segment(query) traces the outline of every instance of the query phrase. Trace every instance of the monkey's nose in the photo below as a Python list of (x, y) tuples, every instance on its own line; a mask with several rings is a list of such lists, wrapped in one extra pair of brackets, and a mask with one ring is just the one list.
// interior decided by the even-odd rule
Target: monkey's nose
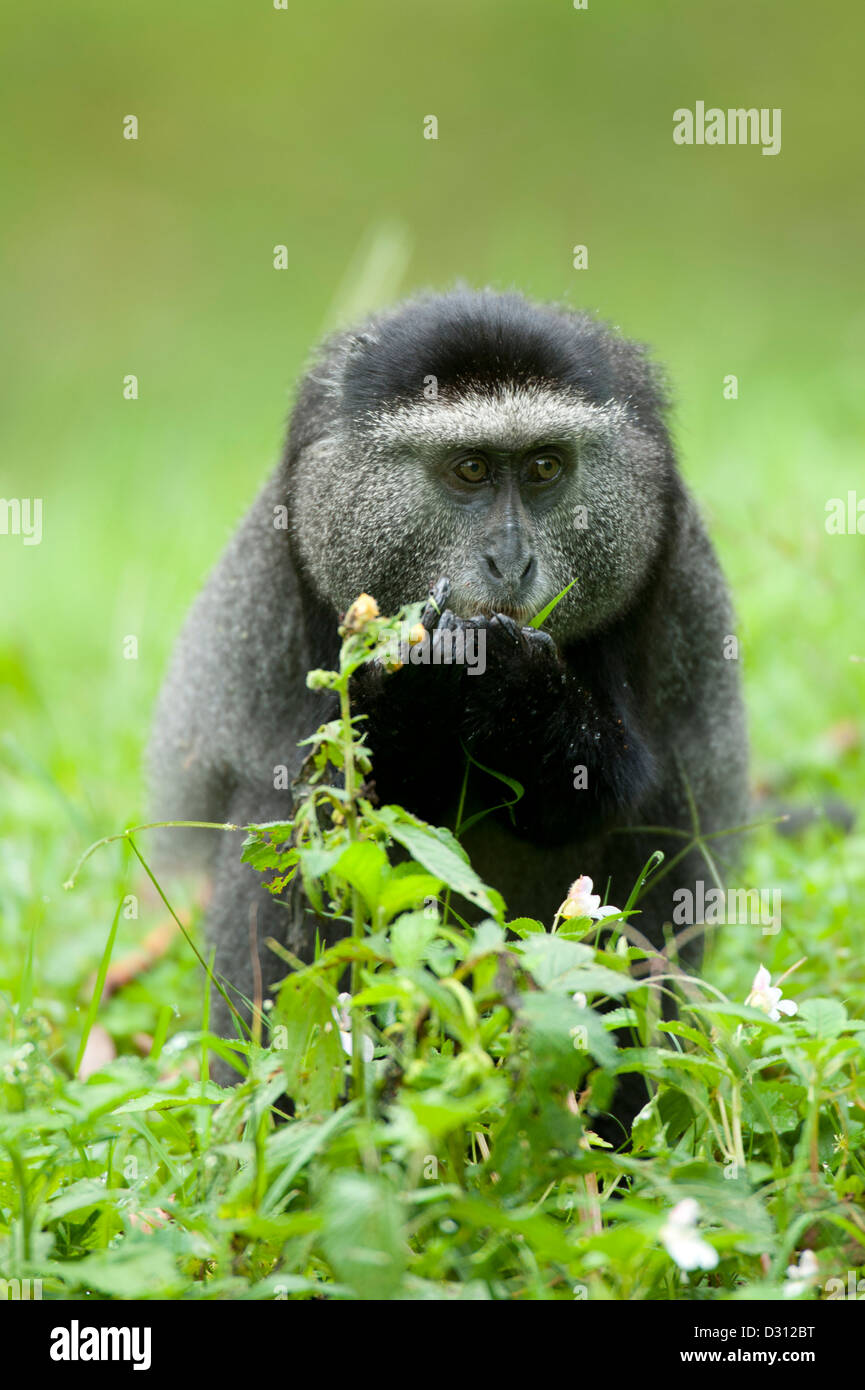
[(489, 553), (483, 556), (483, 565), (486, 577), (494, 589), (506, 589), (516, 591), (530, 583), (534, 576), (536, 568), (536, 558), (530, 553), (527, 558), (524, 553), (518, 557), (511, 557), (500, 554)]

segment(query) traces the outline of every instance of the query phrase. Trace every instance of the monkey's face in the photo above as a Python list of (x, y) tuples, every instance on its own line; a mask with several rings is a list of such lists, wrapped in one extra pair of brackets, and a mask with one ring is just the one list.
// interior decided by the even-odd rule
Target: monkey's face
[(346, 422), (299, 456), (296, 467), (295, 536), (307, 567), (321, 593), (341, 611), (363, 590), (373, 595), (385, 613), (426, 596), (429, 586), (443, 575), (451, 581), (449, 607), (462, 617), (505, 611), (524, 625), (574, 580), (573, 587), (544, 625), (557, 641), (585, 636), (623, 611), (644, 580), (664, 531), (668, 472), (665, 452), (655, 437), (641, 431), (623, 404), (594, 405), (572, 390), (546, 384), (500, 385), (466, 389), (413, 403), (402, 402), (361, 421)]

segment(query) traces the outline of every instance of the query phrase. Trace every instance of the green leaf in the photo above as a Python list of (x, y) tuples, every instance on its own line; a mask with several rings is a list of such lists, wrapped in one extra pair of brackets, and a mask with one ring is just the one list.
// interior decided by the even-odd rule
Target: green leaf
[(392, 972), (382, 973), (377, 978), (378, 982), (365, 988), (353, 997), (353, 1004), (358, 1007), (374, 1007), (385, 1002), (396, 1001), (407, 1008), (416, 997), (416, 991), (412, 982), (404, 975), (398, 975)]
[(170, 1249), (159, 1243), (159, 1233), (148, 1235), (146, 1248), (128, 1242), (121, 1248), (104, 1252), (73, 1263), (53, 1264), (51, 1272), (71, 1287), (94, 1289), (110, 1298), (131, 1300), (157, 1296), (169, 1296), (187, 1285), (187, 1277), (179, 1272), (174, 1255)]
[(462, 749), (470, 765), (475, 767), (508, 787), (514, 793), (512, 798), (483, 809), (475, 813), (458, 825), (457, 829), (460, 836), (464, 836), (468, 830), (488, 816), (499, 810), (506, 809), (510, 812), (510, 820), (514, 820), (512, 809), (524, 795), (524, 788), (519, 781), (478, 761), (463, 744)]
[(539, 985), (554, 992), (572, 994), (577, 991), (587, 994), (603, 994), (619, 997), (642, 988), (642, 982), (631, 978), (625, 971), (617, 972), (595, 962), (593, 948), (557, 935), (545, 934), (527, 936), (524, 945), (513, 948), (521, 956), (524, 964)]
[(312, 968), (288, 975), (280, 988), (277, 1011), (277, 1030), (274, 1035), (274, 1042), (280, 1052), (289, 1094), (306, 1105), (314, 1113), (325, 1113), (332, 1110), (341, 1091), (346, 1058), (333, 1014), (336, 990), (327, 984), (319, 970)]
[(377, 908), (382, 882), (389, 866), (386, 853), (381, 846), (371, 841), (354, 841), (344, 850), (333, 866), (334, 871), (360, 893), (368, 912), (372, 915)]
[(531, 935), (546, 934), (546, 928), (542, 922), (526, 917), (519, 917), (505, 924), (508, 933), (523, 938)]
[(100, 1183), (90, 1179), (80, 1179), (64, 1188), (45, 1205), (45, 1214), (48, 1220), (54, 1221), (73, 1213), (84, 1213), (87, 1209), (115, 1203), (129, 1197), (128, 1191), (124, 1189), (109, 1190), (104, 1183)]
[(442, 886), (442, 880), (429, 874), (418, 873), (412, 864), (398, 865), (379, 892), (378, 909), (381, 919), (388, 921), (399, 914), (409, 909), (421, 906), (427, 898), (436, 897)]
[(797, 1128), (802, 1118), (802, 1107), (807, 1095), (806, 1087), (782, 1081), (754, 1082), (753, 1091), (745, 1090), (743, 1098), (743, 1116), (748, 1127), (756, 1133), (785, 1133)]
[(505, 931), (501, 925), (489, 919), (485, 919), (476, 928), (466, 956), (466, 961), (473, 961), (485, 955), (502, 951), (505, 947)]
[(681, 1080), (681, 1072), (693, 1075), (703, 1084), (707, 1084), (707, 1078), (714, 1080), (726, 1074), (727, 1068), (714, 1058), (692, 1053), (684, 1053), (656, 1047), (632, 1047), (621, 1049), (616, 1070), (620, 1073), (639, 1071), (658, 1079)]
[(658, 1106), (659, 1116), (664, 1127), (667, 1141), (671, 1146), (676, 1144), (694, 1121), (694, 1111), (688, 1096), (677, 1087), (665, 1087), (659, 1094)]
[(322, 878), (326, 873), (330, 872), (345, 851), (346, 847), (345, 843), (337, 843), (326, 846), (316, 845), (302, 848), (299, 852), (302, 866), (305, 873), (318, 879)]
[(403, 1229), (401, 1206), (395, 1192), (386, 1180), (378, 1176), (344, 1172), (331, 1178), (322, 1195), (321, 1209), (323, 1218), (322, 1247), (338, 1279), (352, 1287), (357, 1297), (367, 1301), (389, 1300), (398, 1294), (407, 1262), (408, 1250)]
[(84, 1025), (74, 1066), (74, 1074), (78, 1075), (87, 1044), (103, 995), (105, 981), (113, 950), (124, 900), (122, 896), (117, 907), (107, 939), (85, 1018)]
[(504, 903), (499, 893), (485, 884), (469, 863), (464, 851), (453, 836), (441, 827), (433, 828), (399, 807), (387, 806), (373, 813), (374, 822), (385, 828), (392, 839), (403, 846), (417, 863), (421, 864), (428, 872), (499, 921), (503, 920), (505, 912)]
[(414, 1092), (403, 1089), (402, 1103), (412, 1114), (417, 1123), (434, 1138), (440, 1139), (463, 1127), (480, 1122), (491, 1111), (505, 1103), (509, 1087), (503, 1077), (491, 1076), (485, 1080), (474, 1090), (466, 1095), (458, 1096), (445, 1087), (433, 1087)]
[(530, 621), (529, 626), (536, 628), (540, 628), (553, 611), (574, 585), (577, 582), (575, 578), (562, 590)]
[[(576, 1084), (586, 1069), (586, 1051), (592, 1054), (602, 1066), (615, 1066), (617, 1051), (614, 1041), (605, 1029), (601, 1016), (591, 1009), (578, 1007), (567, 995), (543, 992), (534, 992), (521, 995), (520, 1017), (527, 1027), (532, 1048), (538, 1057), (555, 1066), (559, 1078), (569, 1085)], [(586, 1049), (574, 1045), (580, 1041), (574, 1029), (585, 1029)]]
[(775, 1032), (782, 1032), (790, 1026), (786, 1019), (776, 1022), (771, 1021), (765, 1012), (754, 1007), (723, 1000), (709, 999), (688, 1005), (692, 1012), (735, 1018), (751, 1023), (757, 1023)]
[(569, 976), (577, 969), (591, 963), (594, 958), (594, 950), (588, 946), (545, 933), (541, 935), (530, 935), (524, 944), (514, 946), (514, 952), (520, 956), (525, 967), (541, 987), (563, 992), (573, 993), (577, 986), (569, 984)]
[(405, 970), (406, 977), (416, 985), (438, 1015), (440, 1020), (459, 1041), (468, 1041), (472, 1030), (467, 1027), (467, 1021), (462, 1008), (454, 992), (425, 968)]
[(645, 982), (631, 977), (625, 972), (617, 972), (602, 965), (593, 963), (589, 966), (578, 968), (568, 973), (565, 986), (569, 991), (579, 991), (585, 994), (601, 994), (619, 997), (638, 990), (644, 987)]
[[(262, 872), (271, 869), (283, 869), (296, 860), (298, 851), (285, 847), (286, 842), (290, 842), (293, 831), (293, 823), (271, 823), (255, 827), (243, 842), (241, 861)], [(277, 850), (277, 845), (283, 847)]]
[(646, 1102), (633, 1121), (631, 1133), (631, 1140), (635, 1152), (651, 1150), (665, 1141), (664, 1126), (659, 1113), (659, 1095), (655, 1094)]
[(402, 915), (394, 924), (391, 931), (391, 948), (394, 962), (400, 970), (409, 970), (425, 961), (427, 948), (436, 936), (439, 924), (437, 918), (429, 917), (422, 911)]
[(847, 1024), (847, 1011), (841, 1002), (828, 998), (813, 998), (802, 1002), (798, 1012), (799, 1016), (814, 1035), (829, 1038), (837, 1037)]
[(658, 1030), (673, 1036), (682, 1037), (690, 1041), (704, 1051), (711, 1047), (710, 1039), (697, 1029), (678, 1020), (659, 1022)]
[(461, 1223), (480, 1230), (489, 1229), (511, 1234), (517, 1242), (527, 1242), (534, 1254), (563, 1264), (567, 1267), (578, 1258), (578, 1249), (570, 1240), (567, 1232), (558, 1222), (543, 1214), (537, 1214), (535, 1206), (508, 1211), (501, 1203), (471, 1197), (450, 1204), (448, 1214)]

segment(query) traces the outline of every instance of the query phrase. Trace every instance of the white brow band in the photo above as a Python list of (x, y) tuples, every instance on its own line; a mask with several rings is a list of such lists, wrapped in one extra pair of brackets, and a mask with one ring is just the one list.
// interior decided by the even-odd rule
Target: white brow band
[(622, 407), (613, 402), (600, 406), (540, 385), (523, 387), (498, 387), (486, 392), (473, 388), (458, 397), (442, 397), (396, 408), (371, 417), (371, 434), (382, 444), (412, 443), (434, 445), (446, 442), (455, 446), (487, 444), (491, 447), (522, 447), (548, 440), (606, 433), (624, 414)]

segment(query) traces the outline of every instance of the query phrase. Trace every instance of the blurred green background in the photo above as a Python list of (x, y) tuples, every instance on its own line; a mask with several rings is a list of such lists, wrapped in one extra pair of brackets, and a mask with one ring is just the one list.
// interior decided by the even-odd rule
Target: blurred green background
[[(278, 454), (293, 383), (314, 341), (339, 319), (418, 287), (493, 284), (591, 309), (650, 343), (671, 374), (681, 465), (704, 508), (737, 598), (757, 779), (804, 796), (835, 787), (855, 806), (861, 801), (864, 664), (865, 537), (826, 535), (825, 501), (865, 485), (863, 461), (862, 102), (860, 7), (852, 0), (700, 6), (680, 0), (593, 0), (580, 12), (567, 0), (400, 0), (228, 3), (11, 4), (7, 10), (0, 138), (4, 155), (0, 496), (44, 498), (42, 545), (0, 535), (0, 885), (6, 961), (17, 959), (32, 928), (45, 980), (59, 981), (102, 941), (115, 901), (98, 886), (121, 872), (117, 855), (93, 866), (84, 893), (64, 898), (58, 887), (86, 841), (142, 818), (144, 803), (140, 759), (152, 704), (172, 639), (199, 583)], [(783, 108), (783, 149), (774, 159), (754, 147), (675, 147), (671, 113), (700, 99), (708, 105)], [(589, 246), (589, 269), (572, 269), (574, 244)], [(140, 399), (122, 399), (125, 374), (139, 376)], [(139, 117), (139, 140), (122, 139), (124, 115)], [(439, 140), (422, 139), (425, 115), (438, 116)], [(125, 635), (138, 636), (139, 660), (123, 660)], [(274, 245), (287, 245), (289, 269), (273, 269)], [(739, 377), (739, 399), (723, 399), (726, 374)]]

